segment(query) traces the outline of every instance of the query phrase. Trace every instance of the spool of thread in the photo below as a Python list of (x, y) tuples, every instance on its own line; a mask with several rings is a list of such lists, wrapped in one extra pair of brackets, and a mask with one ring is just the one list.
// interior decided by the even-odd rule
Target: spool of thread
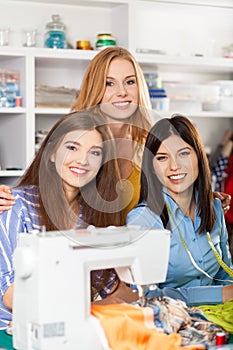
[(216, 335), (216, 345), (222, 345), (226, 344), (226, 334), (223, 330), (222, 332), (217, 332)]
[(22, 98), (19, 96), (18, 95), (15, 99), (15, 107), (21, 107)]

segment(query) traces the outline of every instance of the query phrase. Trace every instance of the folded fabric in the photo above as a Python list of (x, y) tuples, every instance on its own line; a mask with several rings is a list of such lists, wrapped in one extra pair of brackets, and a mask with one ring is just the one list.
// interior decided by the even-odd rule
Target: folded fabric
[(223, 329), (207, 320), (202, 310), (194, 307), (188, 308), (186, 304), (182, 301), (167, 297), (163, 297), (161, 298), (153, 298), (148, 300), (147, 305), (153, 310), (154, 316), (154, 322), (155, 326), (162, 328), (165, 333), (170, 334), (174, 332), (178, 333), (182, 339), (182, 346), (186, 346), (189, 344), (207, 344), (211, 346), (215, 345), (215, 341), (216, 333)]
[(156, 327), (154, 321), (155, 317), (154, 310), (150, 306), (146, 307), (141, 307), (138, 305), (124, 304), (100, 305), (92, 305), (92, 315), (98, 318), (104, 330), (109, 343), (109, 346), (111, 350), (159, 350), (163, 350), (206, 349), (204, 344), (196, 344), (185, 347), (182, 347), (182, 339), (180, 335), (176, 333), (166, 334), (163, 329)]
[(233, 333), (233, 299), (223, 304), (213, 305), (203, 305), (197, 307), (201, 309), (208, 320), (218, 325), (227, 331), (231, 333)]

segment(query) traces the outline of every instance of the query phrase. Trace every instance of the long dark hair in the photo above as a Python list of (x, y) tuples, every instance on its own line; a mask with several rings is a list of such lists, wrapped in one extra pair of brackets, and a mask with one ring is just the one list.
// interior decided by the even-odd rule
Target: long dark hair
[(40, 197), (40, 208), (41, 224), (46, 226), (46, 230), (68, 229), (73, 228), (77, 222), (77, 213), (71, 209), (64, 192), (60, 175), (56, 171), (54, 164), (51, 160), (51, 156), (56, 150), (67, 133), (76, 130), (96, 130), (100, 133), (103, 140), (103, 158), (101, 167), (95, 179), (79, 190), (77, 198), (77, 208), (82, 208), (82, 219), (88, 224), (104, 227), (110, 225), (119, 225), (123, 224), (121, 210), (122, 204), (121, 200), (120, 179), (114, 148), (114, 142), (108, 128), (100, 117), (89, 111), (81, 111), (68, 114), (59, 120), (52, 128), (47, 135), (33, 161), (24, 174), (17, 186), (34, 185), (38, 186)]
[(168, 214), (162, 193), (162, 185), (158, 178), (154, 172), (153, 163), (153, 159), (157, 152), (162, 142), (172, 135), (178, 135), (193, 148), (196, 153), (198, 160), (199, 175), (194, 184), (194, 190), (198, 189), (198, 204), (199, 214), (201, 218), (201, 223), (199, 228), (199, 232), (206, 230), (210, 231), (214, 225), (215, 219), (214, 211), (212, 206), (213, 196), (211, 185), (211, 179), (208, 161), (205, 150), (199, 135), (193, 124), (184, 116), (175, 114), (170, 118), (165, 118), (160, 120), (151, 128), (146, 141), (142, 164), (140, 201), (146, 200), (149, 208), (157, 214), (160, 215), (165, 227), (167, 226), (168, 220)]

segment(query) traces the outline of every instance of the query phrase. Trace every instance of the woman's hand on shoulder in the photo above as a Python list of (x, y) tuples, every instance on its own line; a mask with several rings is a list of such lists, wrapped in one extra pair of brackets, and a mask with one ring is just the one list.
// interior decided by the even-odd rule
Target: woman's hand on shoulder
[(3, 211), (11, 209), (15, 202), (14, 198), (11, 193), (11, 189), (9, 186), (5, 185), (0, 185), (0, 215)]
[(220, 199), (222, 203), (222, 207), (224, 211), (225, 214), (230, 208), (231, 200), (231, 196), (228, 194), (221, 192), (214, 192), (214, 197)]

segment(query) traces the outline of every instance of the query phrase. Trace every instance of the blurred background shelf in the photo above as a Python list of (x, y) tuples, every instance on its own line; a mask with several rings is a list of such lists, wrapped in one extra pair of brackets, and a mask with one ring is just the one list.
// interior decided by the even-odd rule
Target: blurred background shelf
[[(70, 107), (36, 107), (36, 87), (41, 86), (62, 87), (79, 91), (84, 73), (90, 61), (98, 52), (97, 50), (75, 50), (77, 40), (89, 40), (94, 49), (98, 33), (111, 33), (116, 39), (118, 45), (129, 49), (139, 62), (144, 72), (157, 72), (163, 81), (178, 82), (182, 81), (197, 84), (206, 84), (215, 80), (233, 80), (233, 58), (222, 58), (222, 47), (233, 43), (233, 4), (231, 0), (175, 0), (146, 1), (142, 0), (80, 0), (6, 0), (1, 2), (0, 20), (1, 26), (10, 28), (9, 45), (0, 47), (0, 68), (16, 70), (20, 76), (21, 107), (12, 108), (0, 108), (0, 165), (2, 169), (12, 167), (25, 169), (35, 155), (36, 145), (36, 134), (48, 131), (55, 122), (70, 111)], [(218, 111), (194, 112), (190, 109), (185, 114), (191, 117), (198, 128), (205, 145), (214, 148), (228, 128), (233, 128), (233, 105), (232, 112)], [(74, 49), (49, 49), (43, 47), (46, 23), (51, 20), (51, 14), (59, 13), (67, 28), (67, 39)], [(37, 28), (37, 47), (22, 47), (23, 29)], [(0, 183), (5, 182), (12, 184), (22, 172), (11, 172), (1, 170), (0, 175)], [(146, 51), (161, 52), (164, 54), (141, 53), (146, 47)], [(171, 115), (173, 110), (165, 113), (161, 113), (161, 117)]]

